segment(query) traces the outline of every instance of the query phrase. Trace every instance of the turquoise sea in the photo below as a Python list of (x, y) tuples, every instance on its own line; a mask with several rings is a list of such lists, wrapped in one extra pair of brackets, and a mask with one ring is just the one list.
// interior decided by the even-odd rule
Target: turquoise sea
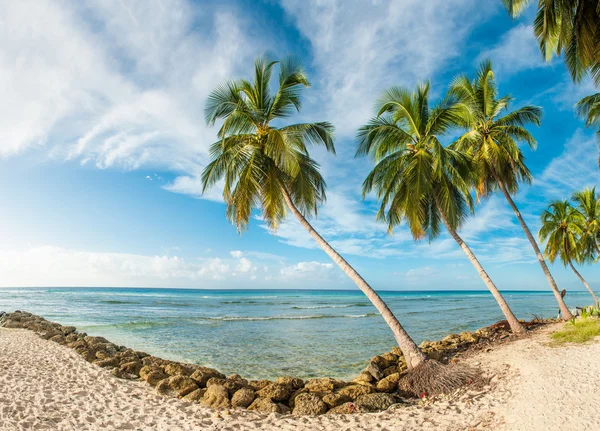
[[(0, 311), (26, 310), (63, 324), (73, 325), (88, 334), (104, 336), (114, 342), (169, 359), (196, 363), (217, 368), (227, 374), (235, 372), (249, 378), (271, 378), (281, 375), (294, 375), (302, 377), (326, 376), (342, 378), (354, 377), (372, 356), (388, 351), (395, 344), (390, 331), (375, 309), (360, 291), (304, 290), (218, 290), (107, 288), (0, 288)], [(473, 330), (493, 323), (504, 318), (488, 291), (400, 291), (394, 292), (379, 292), (416, 341), (439, 339), (450, 333)], [(535, 316), (556, 317), (558, 310), (552, 293), (540, 291), (504, 291), (505, 298), (519, 318), (530, 319)], [(589, 305), (592, 299), (587, 292), (569, 292), (565, 299), (570, 308)]]

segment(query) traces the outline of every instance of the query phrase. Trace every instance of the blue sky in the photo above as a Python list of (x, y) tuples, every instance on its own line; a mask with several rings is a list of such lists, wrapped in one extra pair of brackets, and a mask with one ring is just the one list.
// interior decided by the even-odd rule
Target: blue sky
[[(223, 80), (250, 75), (255, 56), (267, 52), (276, 57), (293, 54), (303, 59), (313, 86), (305, 92), (303, 111), (290, 120), (331, 121), (336, 127), (337, 157), (314, 151), (328, 184), (328, 199), (314, 225), (377, 289), (482, 289), (486, 288), (453, 240), (445, 234), (435, 241), (415, 243), (402, 226), (391, 236), (375, 221), (376, 201), (361, 202), (360, 185), (371, 165), (367, 159), (354, 160), (355, 130), (372, 115), (373, 100), (389, 85), (413, 86), (430, 78), (435, 97), (442, 95), (453, 75), (474, 72), (481, 59), (492, 58), (501, 93), (515, 96), (515, 106), (532, 103), (544, 107), (543, 127), (532, 130), (539, 143), (537, 152), (525, 151), (535, 182), (523, 187), (516, 200), (533, 231), (539, 228), (539, 215), (550, 200), (567, 198), (575, 189), (598, 184), (597, 149), (593, 131), (585, 129), (573, 111), (573, 103), (594, 90), (589, 81), (574, 87), (560, 60), (544, 64), (531, 31), (532, 9), (522, 19), (511, 21), (497, 0), (289, 1), (88, 0), (84, 1), (3, 1), (4, 19), (0, 24), (0, 222), (0, 286), (125, 286), (234, 288), (354, 288), (294, 220), (286, 221), (277, 233), (267, 231), (258, 214), (241, 237), (226, 220), (218, 188), (201, 197), (199, 175), (208, 160), (207, 148), (215, 139), (215, 129), (204, 126), (203, 109), (207, 94)], [(461, 231), (500, 289), (547, 289), (547, 284), (530, 247), (505, 200), (497, 195), (481, 203)], [(580, 289), (577, 278), (557, 264), (552, 269), (562, 288)], [(600, 283), (599, 267), (586, 266), (581, 272), (594, 284)]]

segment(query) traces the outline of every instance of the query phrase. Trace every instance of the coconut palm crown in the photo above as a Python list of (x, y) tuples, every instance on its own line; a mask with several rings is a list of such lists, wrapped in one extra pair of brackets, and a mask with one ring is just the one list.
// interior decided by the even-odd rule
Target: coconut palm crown
[(584, 261), (589, 262), (594, 261), (600, 254), (598, 243), (600, 239), (600, 199), (596, 196), (595, 188), (589, 188), (573, 193), (572, 199), (577, 204), (577, 208), (584, 218), (583, 232), (580, 241), (581, 257)]
[(431, 240), (439, 235), (441, 219), (439, 208), (443, 208), (445, 216), (452, 228), (458, 229), (473, 209), (473, 201), (469, 191), (473, 181), (471, 161), (465, 154), (442, 145), (438, 138), (464, 120), (466, 108), (448, 97), (432, 109), (429, 105), (429, 83), (419, 85), (415, 92), (398, 87), (389, 88), (377, 103), (378, 109), (377, 116), (359, 130), (357, 156), (370, 155), (377, 164), (363, 183), (363, 196), (374, 190), (381, 202), (377, 218), (387, 222), (390, 231), (405, 218), (415, 240), (427, 237)]
[[(579, 82), (589, 71), (597, 84), (600, 85), (600, 0), (564, 0), (558, 1), (538, 0), (537, 13), (533, 25), (534, 33), (539, 43), (541, 51), (547, 61), (556, 56), (564, 55), (566, 64), (574, 81)], [(502, 0), (512, 17), (518, 17), (533, 0)]]
[(384, 92), (377, 104), (377, 116), (359, 130), (357, 155), (370, 155), (376, 165), (363, 183), (363, 196), (374, 190), (381, 203), (377, 218), (387, 222), (389, 231), (405, 220), (414, 238), (419, 239), (427, 237), (431, 240), (440, 234), (440, 225), (444, 224), (447, 230), (469, 259), (497, 301), (514, 333), (523, 333), (524, 329), (474, 254), (457, 232), (468, 215), (473, 212), (473, 201), (470, 191), (474, 181), (472, 161), (469, 156), (453, 148), (443, 146), (439, 138), (458, 125), (464, 123), (469, 116), (468, 107), (448, 96), (431, 109), (429, 105), (430, 84), (420, 84), (414, 92), (402, 87), (393, 87)]
[[(585, 123), (587, 127), (598, 127), (596, 134), (598, 141), (599, 146), (600, 144), (600, 92), (592, 95), (585, 97), (580, 101), (576, 105), (578, 113), (581, 117), (585, 119)], [(599, 159), (599, 167), (600, 165), (600, 157)]]
[(276, 229), (286, 214), (286, 203), (283, 192), (288, 192), (297, 208), (305, 215), (316, 215), (318, 206), (326, 199), (326, 184), (319, 171), (319, 166), (309, 155), (307, 145), (321, 145), (330, 153), (335, 153), (333, 138), (334, 127), (329, 122), (303, 123), (277, 127), (272, 124), (276, 120), (288, 117), (301, 107), (301, 88), (310, 86), (304, 70), (298, 61), (291, 57), (280, 61), (279, 86), (273, 95), (270, 86), (273, 68), (278, 62), (261, 57), (256, 60), (253, 83), (243, 79), (228, 82), (216, 88), (209, 96), (205, 111), (206, 122), (213, 126), (218, 119), (225, 119), (218, 133), (219, 140), (210, 147), (211, 161), (202, 172), (203, 192), (224, 178), (224, 198), (227, 205), (227, 217), (241, 231), (247, 226), (253, 208), (260, 208), (264, 219), (272, 229)]
[(550, 261), (553, 262), (558, 258), (565, 266), (569, 266), (592, 296), (595, 302), (598, 303), (598, 298), (587, 282), (575, 267), (574, 263), (584, 263), (586, 259), (583, 246), (582, 237), (585, 231), (586, 217), (566, 200), (553, 202), (548, 209), (543, 212), (541, 217), (542, 225), (539, 232), (540, 241), (546, 241), (545, 253)]
[(529, 170), (525, 164), (525, 159), (518, 143), (525, 143), (532, 149), (536, 148), (537, 142), (524, 126), (531, 125), (539, 126), (542, 112), (540, 107), (528, 105), (510, 112), (509, 108), (513, 98), (508, 95), (499, 98), (491, 61), (487, 60), (482, 62), (475, 78), (471, 80), (465, 75), (458, 75), (451, 83), (450, 92), (463, 103), (469, 106), (470, 117), (465, 125), (469, 129), (453, 145), (457, 150), (470, 153), (475, 163), (477, 182), (476, 189), (477, 197), (485, 197), (499, 188), (499, 179), (510, 194), (517, 193), (520, 182), (530, 183), (532, 178)]

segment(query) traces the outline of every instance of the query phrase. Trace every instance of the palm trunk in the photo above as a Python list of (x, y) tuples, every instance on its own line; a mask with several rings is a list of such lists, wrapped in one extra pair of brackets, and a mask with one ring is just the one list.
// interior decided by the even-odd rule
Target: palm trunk
[(531, 233), (521, 214), (504, 185), (497, 175), (494, 176), (500, 188), (506, 199), (512, 208), (526, 236), (535, 252), (540, 265), (548, 281), (556, 299), (559, 305), (559, 306), (563, 320), (570, 320), (573, 316), (566, 305), (554, 279), (549, 270), (543, 256), (535, 239)]
[(599, 302), (597, 297), (586, 281), (576, 269), (572, 263), (572, 262), (569, 258), (569, 262), (568, 262), (570, 266), (573, 271), (584, 285), (589, 292), (592, 296), (594, 298), (595, 304), (598, 304)]
[(450, 225), (436, 198), (436, 205), (437, 207), (443, 222), (451, 235), (469, 259), (496, 300), (512, 330), (513, 334), (521, 334), (525, 332), (524, 328), (512, 311), (500, 292), (495, 285), (472, 251), (455, 230)]
[(312, 226), (295, 206), (287, 190), (282, 188), (285, 201), (293, 214), (294, 214), (301, 224), (329, 256), (349, 277), (367, 297), (377, 309), (391, 329), (398, 345), (402, 352), (406, 361), (407, 368), (411, 369), (422, 363), (427, 359), (425, 355), (411, 338), (386, 304), (370, 285), (358, 274), (346, 260), (329, 245)]

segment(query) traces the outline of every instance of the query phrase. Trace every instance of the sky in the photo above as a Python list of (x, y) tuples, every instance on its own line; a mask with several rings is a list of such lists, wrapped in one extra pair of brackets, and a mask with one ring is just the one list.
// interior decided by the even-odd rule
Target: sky
[[(257, 210), (248, 228), (240, 235), (226, 219), (220, 188), (201, 195), (200, 172), (209, 161), (208, 148), (216, 139), (216, 128), (205, 125), (203, 111), (209, 91), (228, 79), (251, 77), (255, 57), (265, 53), (276, 59), (292, 54), (303, 60), (312, 86), (304, 92), (302, 111), (288, 121), (329, 121), (336, 126), (336, 157), (311, 149), (328, 184), (327, 199), (313, 225), (377, 290), (485, 289), (483, 282), (452, 238), (445, 233), (432, 242), (414, 242), (404, 225), (388, 236), (386, 226), (376, 222), (377, 201), (361, 198), (361, 183), (372, 166), (368, 159), (354, 159), (356, 130), (372, 116), (374, 101), (382, 90), (393, 85), (415, 87), (418, 82), (431, 80), (433, 98), (441, 98), (454, 75), (474, 73), (482, 59), (492, 59), (500, 93), (514, 96), (513, 108), (533, 103), (544, 108), (543, 126), (531, 129), (539, 144), (536, 152), (524, 149), (534, 180), (531, 186), (523, 185), (515, 199), (532, 231), (539, 230), (539, 216), (551, 200), (568, 198), (574, 190), (599, 183), (596, 137), (574, 113), (573, 104), (595, 90), (589, 80), (574, 86), (561, 60), (544, 63), (531, 30), (532, 8), (517, 20), (510, 19), (498, 0), (282, 0), (233, 0), (213, 1), (171, 0), (0, 0), (0, 203), (0, 287), (53, 286), (351, 289), (355, 288), (294, 219), (288, 218), (277, 232), (270, 232)], [(460, 231), (500, 289), (549, 289), (543, 273), (507, 202), (499, 195), (482, 201)], [(574, 274), (557, 264), (550, 266), (561, 288), (582, 289)], [(600, 284), (600, 267), (587, 265), (580, 270), (594, 287)]]

